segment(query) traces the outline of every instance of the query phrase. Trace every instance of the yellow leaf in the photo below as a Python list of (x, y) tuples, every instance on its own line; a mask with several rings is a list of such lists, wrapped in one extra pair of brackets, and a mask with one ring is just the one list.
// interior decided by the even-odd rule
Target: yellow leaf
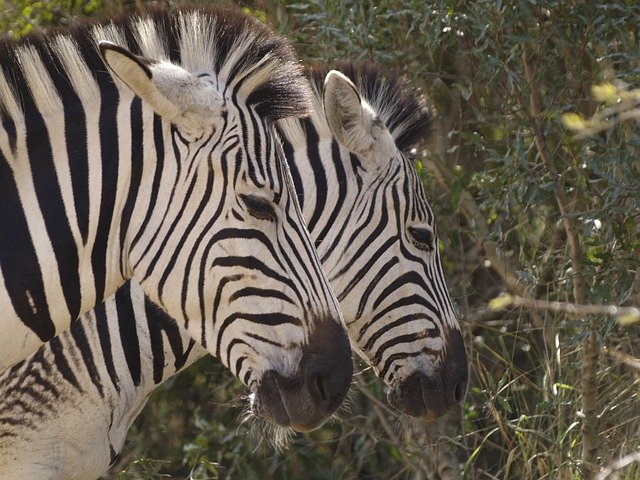
[(640, 310), (635, 309), (629, 313), (622, 315), (617, 318), (618, 323), (622, 326), (626, 326), (631, 325), (639, 321), (640, 321)]
[(566, 113), (562, 115), (562, 121), (566, 128), (573, 131), (582, 131), (588, 127), (588, 121), (583, 118), (578, 114), (574, 113)]
[(596, 100), (610, 104), (616, 103), (618, 99), (618, 93), (616, 88), (613, 84), (609, 83), (605, 83), (598, 85), (594, 85), (592, 88), (592, 93)]
[(505, 308), (512, 304), (513, 300), (511, 295), (506, 294), (499, 297), (492, 299), (489, 303), (489, 308), (492, 310), (500, 310)]

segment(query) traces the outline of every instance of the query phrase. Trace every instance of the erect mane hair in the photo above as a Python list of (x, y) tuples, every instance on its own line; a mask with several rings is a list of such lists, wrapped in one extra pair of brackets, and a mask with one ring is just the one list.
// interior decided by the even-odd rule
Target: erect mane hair
[[(25, 114), (33, 105), (33, 86), (42, 84), (47, 93), (57, 94), (64, 102), (70, 98), (91, 99), (97, 85), (100, 91), (113, 88), (113, 82), (97, 48), (97, 41), (106, 40), (125, 47), (136, 54), (156, 60), (166, 60), (178, 64), (193, 74), (208, 73), (217, 78), (221, 93), (237, 97), (248, 105), (254, 107), (259, 115), (272, 120), (308, 115), (311, 107), (309, 86), (295, 58), (293, 50), (285, 39), (272, 33), (265, 25), (240, 12), (226, 8), (206, 6), (172, 8), (161, 6), (150, 6), (146, 14), (122, 14), (112, 17), (76, 23), (64, 28), (52, 29), (29, 35), (17, 41), (5, 37), (0, 42), (0, 110), (4, 119), (17, 107)], [(35, 79), (26, 77), (24, 64), (31, 64), (30, 73), (43, 64), (47, 72)], [(83, 87), (88, 79), (92, 85)]]
[(358, 89), (362, 97), (373, 109), (389, 130), (399, 150), (406, 154), (421, 141), (428, 140), (429, 135), (433, 132), (435, 121), (435, 111), (429, 104), (425, 96), (418, 94), (405, 77), (389, 68), (371, 61), (356, 62), (348, 61), (342, 61), (332, 65), (315, 65), (307, 68), (307, 76), (310, 80), (321, 105), (324, 80), (330, 69), (338, 70), (349, 78)]

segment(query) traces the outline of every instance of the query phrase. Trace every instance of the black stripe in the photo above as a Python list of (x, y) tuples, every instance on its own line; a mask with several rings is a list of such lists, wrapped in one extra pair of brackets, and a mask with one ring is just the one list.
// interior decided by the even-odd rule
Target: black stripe
[(418, 294), (412, 294), (397, 300), (383, 309), (379, 311), (362, 326), (360, 330), (358, 340), (363, 337), (370, 327), (376, 325), (379, 320), (387, 315), (394, 310), (404, 311), (411, 307), (418, 305), (425, 308), (430, 311), (436, 318), (439, 314), (438, 310), (422, 296)]
[(63, 347), (59, 337), (55, 337), (49, 341), (49, 346), (54, 358), (54, 362), (58, 371), (66, 381), (79, 391), (83, 393), (83, 390), (78, 382), (78, 381), (64, 354)]
[(406, 353), (398, 353), (390, 355), (387, 359), (384, 364), (380, 369), (378, 374), (379, 378), (385, 378), (388, 371), (391, 366), (395, 361), (400, 361), (409, 358), (413, 358), (424, 355), (425, 352), (421, 351)]
[(327, 178), (323, 168), (318, 146), (319, 144), (319, 138), (317, 132), (310, 122), (302, 122), (302, 126), (304, 127), (307, 140), (307, 149), (306, 151), (308, 160), (313, 172), (315, 187), (315, 201), (314, 210), (310, 218), (307, 223), (308, 230), (313, 231), (316, 224), (323, 212), (327, 201)]
[(177, 323), (156, 305), (145, 296), (145, 308), (151, 340), (151, 352), (153, 357), (154, 381), (158, 385), (162, 380), (165, 368), (164, 344), (162, 332), (165, 334), (172, 352), (175, 359), (174, 369), (177, 371), (182, 368), (186, 362), (195, 344), (194, 340), (190, 339), (186, 347), (184, 346), (183, 337)]
[(292, 177), (297, 198), (301, 211), (304, 211), (304, 204), (305, 196), (303, 184), (301, 177), (300, 171), (295, 161), (295, 156), (292, 144), (287, 140), (285, 135), (282, 135), (282, 148), (289, 167), (290, 172)]
[(250, 256), (231, 256), (227, 257), (219, 257), (214, 259), (211, 265), (211, 269), (218, 267), (225, 268), (239, 269), (242, 268), (259, 271), (264, 276), (284, 284), (294, 290), (295, 290), (295, 286), (289, 278), (284, 276), (273, 270), (256, 257)]
[[(155, 154), (155, 170), (149, 202), (150, 206), (156, 205), (160, 187), (161, 179), (161, 174), (164, 170), (164, 138), (163, 134), (162, 121), (159, 116), (154, 114), (153, 121), (153, 134)], [(134, 249), (141, 237), (145, 232), (154, 210), (152, 207), (146, 210), (144, 219), (141, 224), (140, 228), (131, 242), (130, 250)]]
[[(99, 304), (94, 308), (94, 312), (96, 319), (96, 325), (101, 347), (103, 360), (113, 386), (118, 394), (120, 393), (120, 382), (114, 365), (110, 334), (108, 327), (108, 320), (106, 310), (106, 305), (104, 302)], [(123, 287), (116, 292), (116, 297), (121, 294), (125, 294), (119, 292), (123, 291)]]
[[(383, 343), (373, 357), (372, 361), (374, 365), (378, 365), (382, 359), (385, 351), (394, 346), (407, 343), (411, 344), (423, 338), (420, 333), (410, 333), (406, 335), (399, 335)], [(410, 355), (404, 352), (400, 354), (408, 356)], [(418, 353), (420, 354), (425, 353), (421, 349)]]
[[(55, 135), (57, 132), (49, 132), (43, 118), (34, 104), (28, 103), (25, 107), (26, 146), (33, 180), (39, 207), (43, 217), (47, 234), (51, 243), (59, 271), (61, 284), (66, 304), (72, 319), (77, 318), (80, 312), (80, 287), (78, 250), (74, 240), (65, 209), (53, 159), (53, 154), (48, 135)], [(33, 232), (33, 234), (41, 235), (46, 232)]]
[(55, 56), (43, 55), (50, 77), (60, 96), (64, 112), (65, 136), (65, 141), (72, 185), (74, 204), (78, 226), (84, 246), (87, 242), (89, 225), (89, 164), (88, 155), (86, 115), (80, 99), (74, 89), (69, 87), (71, 81), (67, 74), (61, 61)]
[(263, 326), (274, 327), (274, 326), (290, 324), (299, 327), (303, 326), (301, 320), (292, 316), (280, 313), (268, 313), (252, 314), (234, 313), (226, 318), (222, 323), (219, 330), (216, 345), (215, 354), (221, 357), (221, 352), (220, 350), (222, 339), (227, 328), (236, 320), (242, 320), (254, 323)]
[[(390, 330), (399, 326), (405, 329), (409, 328), (411, 323), (417, 321), (425, 325), (426, 321), (431, 321), (425, 317), (425, 315), (421, 313), (415, 313), (408, 315), (401, 315), (396, 320), (380, 325), (380, 327), (368, 340), (363, 349), (365, 351), (370, 351), (377, 340)], [(436, 338), (440, 336), (440, 332), (436, 324), (434, 327), (426, 330), (426, 336), (430, 338)], [(424, 338), (425, 337), (420, 337), (417, 339)], [(362, 338), (361, 335), (359, 340)]]
[[(118, 173), (119, 154), (118, 131), (116, 119), (118, 100), (115, 92), (101, 92), (101, 99), (99, 119), (99, 125), (101, 152), (101, 168), (102, 184), (100, 210), (95, 242), (93, 247), (91, 260), (94, 276), (97, 303), (104, 300), (106, 295), (107, 255), (107, 249), (112, 219), (114, 212)], [(132, 138), (132, 143), (143, 140)]]
[[(234, 338), (229, 344), (227, 349), (226, 356), (226, 361), (225, 365), (231, 370), (231, 355), (232, 351), (235, 346), (244, 345), (249, 346), (255, 353), (255, 349), (248, 344), (244, 339)], [(232, 373), (237, 377), (240, 371), (237, 367), (241, 367), (243, 361), (240, 360), (246, 357), (240, 356), (236, 362), (236, 370), (232, 370)]]
[[(164, 318), (164, 311), (161, 315), (160, 309), (145, 296), (145, 310), (147, 314), (147, 321), (153, 366), (153, 379), (155, 384), (159, 384), (162, 380), (164, 372), (165, 364), (164, 347), (162, 335), (163, 327), (160, 319)], [(130, 288), (127, 286), (124, 288)]]
[[(230, 283), (239, 281), (243, 279), (245, 275), (239, 274), (235, 274), (237, 275), (225, 276), (219, 281), (216, 289), (216, 293), (214, 297), (213, 308), (213, 318), (212, 320), (215, 325), (215, 323), (218, 315), (217, 314), (221, 302), (223, 298), (223, 293), (226, 285)], [(205, 349), (207, 345), (206, 337), (205, 339), (204, 335), (204, 327), (201, 333), (201, 343)], [(207, 321), (203, 318), (203, 322)]]
[[(266, 185), (258, 178), (256, 170), (256, 164), (258, 168), (261, 178), (264, 178), (265, 176), (262, 166), (262, 162), (252, 158), (245, 158), (247, 165), (247, 171), (252, 184), (258, 188), (262, 188)], [(236, 106), (238, 115), (237, 117), (240, 124), (240, 128), (242, 141), (242, 150), (246, 155), (253, 150), (249, 149), (249, 144), (247, 136), (248, 128), (247, 122), (245, 118), (245, 113), (242, 108), (238, 108), (234, 98), (232, 103)], [(253, 116), (249, 115), (250, 118), (253, 122)]]
[[(116, 294), (116, 306), (121, 343), (130, 374), (133, 382), (135, 386), (140, 386), (141, 377), (140, 351), (133, 306), (131, 297), (127, 291), (121, 295)], [(121, 288), (118, 292), (123, 291)]]
[(416, 286), (426, 292), (427, 290), (423, 277), (415, 271), (408, 271), (399, 276), (389, 283), (373, 303), (373, 309), (377, 308), (381, 302), (393, 293), (400, 289), (404, 284), (411, 284)]
[[(346, 172), (344, 168), (344, 163), (341, 155), (341, 151), (338, 142), (334, 139), (331, 144), (331, 156), (335, 170), (335, 174), (337, 179), (338, 190), (338, 194), (337, 198), (331, 198), (333, 209), (329, 218), (320, 233), (314, 236), (316, 244), (322, 242), (328, 233), (335, 227), (338, 216), (344, 205), (347, 192)], [(326, 184), (319, 187), (328, 192), (328, 187)], [(323, 210), (329, 209), (328, 205), (323, 205)], [(318, 165), (318, 169), (323, 167)]]
[(90, 379), (97, 389), (101, 397), (104, 397), (104, 390), (93, 356), (92, 346), (89, 342), (86, 335), (82, 321), (75, 321), (71, 328), (71, 334), (77, 348), (75, 349), (80, 351)]
[(277, 290), (255, 287), (245, 287), (235, 292), (228, 298), (228, 302), (230, 303), (236, 300), (245, 298), (246, 297), (258, 297), (272, 299), (279, 299), (290, 304), (295, 305), (294, 301), (287, 295), (283, 292)]
[[(33, 243), (31, 238), (13, 174), (9, 165), (0, 150), (0, 189), (2, 196), (0, 203), (0, 217), (4, 226), (0, 230), (0, 261), (5, 279), (5, 286), (13, 307), (23, 323), (38, 336), (41, 341), (45, 342), (51, 339), (56, 333), (54, 324), (50, 317), (44, 290), (44, 283)], [(12, 281), (11, 274), (20, 273), (20, 281)]]
[[(120, 244), (122, 251), (125, 247), (125, 238), (128, 233), (129, 226), (134, 207), (138, 194), (141, 181), (144, 161), (143, 140), (143, 121), (142, 102), (139, 97), (135, 97), (130, 105), (131, 133), (132, 140), (131, 145), (131, 175), (127, 198), (122, 212), (120, 234)], [(121, 273), (124, 278), (124, 265), (121, 265)]]

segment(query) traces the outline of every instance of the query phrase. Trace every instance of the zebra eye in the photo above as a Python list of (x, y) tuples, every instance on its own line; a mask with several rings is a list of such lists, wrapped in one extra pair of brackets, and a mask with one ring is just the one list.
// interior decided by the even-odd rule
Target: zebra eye
[(408, 230), (413, 244), (418, 248), (422, 250), (429, 251), (433, 251), (435, 247), (434, 242), (434, 235), (433, 231), (429, 228), (419, 227), (409, 227)]
[(240, 195), (240, 196), (245, 204), (250, 215), (254, 217), (262, 220), (275, 221), (277, 217), (273, 205), (266, 199), (258, 196), (250, 195)]

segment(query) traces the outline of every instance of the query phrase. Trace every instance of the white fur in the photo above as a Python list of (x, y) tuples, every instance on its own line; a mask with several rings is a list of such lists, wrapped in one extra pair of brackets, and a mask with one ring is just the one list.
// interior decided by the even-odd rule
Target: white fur
[[(152, 58), (161, 61), (169, 61), (169, 56), (168, 49), (166, 44), (165, 35), (158, 31), (158, 25), (147, 18), (140, 18), (137, 21), (133, 30), (138, 44), (140, 47), (142, 55), (148, 58)], [(126, 44), (118, 44), (123, 46)]]
[(223, 104), (222, 99), (212, 84), (205, 79), (197, 77), (181, 67), (165, 61), (156, 63), (148, 67), (152, 75), (150, 79), (141, 64), (132, 58), (112, 48), (112, 44), (105, 42), (101, 42), (104, 57), (106, 62), (115, 75), (123, 81), (132, 91), (150, 104), (156, 113), (169, 121), (182, 127), (190, 134), (198, 136), (211, 129)]
[(393, 138), (384, 124), (377, 120), (377, 116), (366, 101), (362, 100), (355, 86), (345, 75), (332, 69), (327, 75), (325, 81), (323, 102), (325, 114), (328, 126), (336, 137), (347, 149), (368, 159), (380, 162), (384, 162), (396, 155), (397, 151)]
[(178, 19), (181, 34), (180, 39), (181, 63), (184, 68), (193, 74), (208, 73), (213, 74), (215, 71), (214, 61), (217, 56), (216, 47), (216, 40), (213, 35), (215, 28), (215, 19), (207, 17), (203, 17), (195, 12), (180, 12)]

